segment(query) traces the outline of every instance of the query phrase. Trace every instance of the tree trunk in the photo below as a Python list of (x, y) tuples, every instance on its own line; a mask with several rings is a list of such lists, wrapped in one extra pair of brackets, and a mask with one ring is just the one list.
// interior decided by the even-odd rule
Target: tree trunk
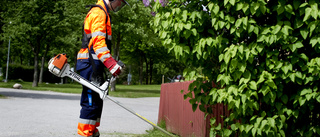
[(152, 84), (152, 78), (153, 64), (153, 60), (151, 58), (149, 63), (150, 67), (148, 68), (150, 68), (149, 73), (150, 71), (149, 77), (150, 75), (149, 79), (150, 77), (149, 82), (149, 84)]
[(23, 57), (21, 53), (20, 56), (20, 64), (23, 65)]
[(49, 49), (49, 45), (47, 45), (46, 48), (46, 50), (43, 56), (41, 61), (41, 65), (39, 79), (39, 83), (40, 85), (43, 81), (43, 72), (44, 68), (45, 58), (47, 55)]
[(75, 64), (74, 69), (75, 73), (77, 69), (77, 57), (78, 51), (75, 51), (74, 56)]
[(145, 56), (146, 67), (146, 71), (145, 75), (146, 73), (145, 79), (146, 77), (145, 81), (146, 79), (146, 85), (148, 85), (149, 77), (149, 68), (148, 70), (149, 64), (148, 60)]
[(32, 87), (37, 87), (38, 85), (38, 55), (36, 52), (34, 55), (34, 69), (33, 82)]
[(39, 82), (37, 83), (41, 84), (43, 80), (43, 73), (44, 65), (45, 57), (42, 57), (41, 64), (40, 72), (39, 77)]
[[(140, 56), (141, 54), (140, 59), (139, 64), (140, 62), (139, 66), (140, 64), (139, 69), (139, 81), (140, 85), (142, 85), (143, 77), (143, 56), (141, 53)], [(141, 51), (140, 50), (140, 52), (141, 52)]]
[[(120, 46), (121, 36), (119, 31), (119, 35), (117, 37), (115, 46), (114, 51), (114, 56), (113, 54), (114, 59), (118, 61), (119, 59), (119, 52)], [(110, 89), (111, 91), (115, 91), (116, 89), (116, 79), (110, 83), (111, 85)]]

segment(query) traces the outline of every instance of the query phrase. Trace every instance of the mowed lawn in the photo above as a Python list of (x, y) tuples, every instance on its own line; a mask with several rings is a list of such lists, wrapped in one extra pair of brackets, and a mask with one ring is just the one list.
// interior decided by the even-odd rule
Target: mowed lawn
[[(160, 93), (161, 85), (116, 85), (116, 91), (110, 91), (109, 94), (110, 96), (119, 97), (137, 98), (142, 97), (160, 97)], [(32, 82), (22, 82), (10, 81), (6, 83), (4, 82), (0, 82), (0, 87), (3, 88), (13, 88), (13, 85), (16, 83), (22, 84), (23, 88), (23, 89), (34, 90), (47, 91), (51, 91), (67, 93), (81, 94), (82, 90), (82, 85), (81, 85), (77, 83), (65, 84), (61, 84), (47, 83), (49, 84), (43, 83), (38, 85), (38, 87), (32, 87)]]

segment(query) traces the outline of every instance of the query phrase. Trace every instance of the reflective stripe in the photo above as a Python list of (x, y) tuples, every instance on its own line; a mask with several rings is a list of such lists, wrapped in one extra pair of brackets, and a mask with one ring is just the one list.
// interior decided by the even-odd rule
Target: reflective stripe
[(111, 74), (114, 74), (119, 67), (121, 71), (121, 68), (122, 70), (121, 66), (120, 66), (117, 64), (110, 70)]
[(101, 119), (102, 118), (97, 118), (96, 122), (99, 123), (100, 123)]
[(108, 51), (110, 50), (106, 47), (102, 47), (100, 48), (95, 51), (98, 56), (101, 52), (102, 53), (106, 51)]
[(84, 119), (80, 118), (79, 121), (79, 123), (85, 124), (94, 125), (96, 124), (96, 120)]
[(99, 31), (92, 33), (92, 37), (101, 36), (106, 37), (106, 33), (100, 32), (102, 31)]
[(107, 39), (110, 40), (112, 40), (112, 36), (110, 35), (108, 35)]
[(106, 54), (102, 56), (101, 55), (100, 61), (102, 61), (104, 63), (105, 60), (111, 57), (111, 54), (109, 53), (107, 54)]
[[(106, 37), (106, 33), (100, 32), (102, 31), (99, 31), (95, 32), (91, 34), (86, 34), (87, 38), (95, 37), (98, 36), (102, 36)], [(108, 40), (110, 36), (110, 41), (111, 39), (113, 37), (108, 35)]]
[[(89, 57), (89, 53), (78, 53), (77, 58), (78, 59), (88, 59)], [(95, 60), (99, 60), (97, 56), (95, 55), (97, 54), (92, 54), (93, 59)]]
[(91, 94), (92, 92), (89, 88), (88, 92), (88, 96), (89, 106), (92, 106), (92, 95)]
[(93, 120), (89, 120), (81, 119), (81, 120), (78, 124), (78, 135), (84, 136), (87, 137), (92, 137), (93, 135), (94, 130), (96, 129), (95, 125), (89, 124), (85, 124), (80, 122), (92, 121)]

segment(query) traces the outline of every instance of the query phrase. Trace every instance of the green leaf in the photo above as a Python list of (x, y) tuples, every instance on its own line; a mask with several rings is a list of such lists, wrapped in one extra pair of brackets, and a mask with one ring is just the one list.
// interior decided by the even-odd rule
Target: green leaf
[(301, 48), (303, 47), (303, 44), (300, 42), (299, 42), (292, 44), (292, 49), (291, 49), (293, 53), (296, 49)]
[(261, 124), (260, 129), (263, 129), (268, 122), (267, 120), (263, 120)]
[(277, 34), (281, 29), (281, 26), (277, 24), (276, 27), (275, 25), (272, 31), (273, 34)]
[(317, 103), (320, 103), (320, 96), (318, 95), (319, 96), (315, 99), (319, 102)]
[(250, 32), (254, 31), (255, 27), (254, 25), (249, 25), (248, 32), (248, 33), (252, 33)]
[(312, 89), (308, 88), (309, 89), (303, 89), (300, 94), (301, 96), (312, 93)]
[(198, 35), (196, 34), (198, 34), (196, 29), (194, 28), (191, 30), (193, 35), (196, 36)]
[(214, 14), (218, 14), (219, 10), (220, 12), (220, 8), (216, 3), (214, 6), (213, 12)]
[(275, 127), (275, 120), (272, 118), (268, 118), (269, 125), (273, 128)]
[(193, 112), (195, 112), (198, 106), (198, 104), (192, 104), (192, 108)]
[(211, 46), (211, 45), (213, 41), (214, 40), (210, 37), (211, 38), (207, 38), (206, 41), (207, 45)]
[(220, 54), (219, 57), (219, 62), (221, 62), (224, 58), (224, 54)]
[(301, 53), (299, 57), (305, 61), (308, 61), (310, 59), (305, 55), (307, 54)]
[(262, 86), (261, 90), (258, 92), (262, 92), (264, 97), (270, 90), (270, 88), (269, 87), (264, 85), (265, 86)]
[(316, 2), (312, 4), (311, 7), (312, 10), (311, 15), (315, 20), (317, 20), (318, 14), (318, 4)]
[(251, 2), (250, 11), (253, 15), (254, 14), (256, 13), (257, 9), (259, 9), (260, 5), (261, 4), (257, 2), (253, 2), (252, 4)]
[(190, 23), (188, 23), (183, 26), (188, 30), (192, 29), (191, 28), (191, 25), (193, 24)]
[(245, 129), (246, 133), (248, 133), (253, 127), (253, 125), (244, 125), (246, 126)]
[(283, 6), (279, 5), (278, 6), (277, 11), (278, 15), (279, 15), (285, 11), (283, 10), (285, 10)]
[(255, 136), (256, 134), (257, 128), (253, 128), (252, 131), (252, 136)]
[(295, 73), (291, 73), (289, 76), (291, 81), (294, 82), (295, 82)]
[(240, 99), (239, 99), (235, 101), (235, 104), (237, 108), (240, 108)]
[(304, 105), (305, 101), (306, 103), (306, 98), (302, 97), (301, 98), (300, 96), (299, 101), (300, 106)]
[(162, 24), (163, 28), (167, 28), (168, 26), (168, 21), (163, 21)]
[(214, 5), (213, 3), (209, 3), (207, 6), (210, 11), (212, 11), (212, 9)]
[(311, 29), (309, 29), (310, 31), (310, 35), (311, 37), (312, 33), (318, 25), (318, 21), (314, 21), (312, 22), (307, 26)]
[(309, 33), (310, 32), (306, 29), (300, 29), (300, 33), (303, 38), (306, 39)]
[(312, 46), (313, 47), (318, 43), (320, 42), (319, 40), (320, 39), (316, 37), (312, 37), (310, 40), (310, 43)]
[(219, 28), (219, 29), (223, 29), (225, 25), (225, 22), (224, 21), (220, 21), (218, 22)]
[(292, 29), (290, 26), (286, 25), (285, 24), (283, 28), (282, 26), (281, 32), (285, 34), (285, 35), (289, 35), (289, 29)]
[(223, 131), (223, 135), (228, 136), (230, 136), (232, 133), (232, 131), (228, 129), (224, 129)]
[(224, 0), (224, 5), (225, 7), (227, 3), (228, 5), (229, 0)]
[(293, 7), (289, 4), (285, 6), (285, 10), (289, 13), (294, 15), (295, 13), (293, 11)]
[(185, 9), (182, 14), (182, 19), (185, 23), (187, 21), (188, 13), (187, 9), (186, 11)]
[(305, 15), (303, 19), (303, 23), (304, 22), (308, 19), (309, 19), (309, 18), (311, 14), (312, 9), (310, 8), (306, 8), (305, 11)]
[(238, 3), (237, 3), (236, 7), (236, 11), (238, 11), (242, 9), (243, 8), (243, 4), (244, 3), (240, 2)]
[(241, 18), (237, 20), (235, 24), (236, 29), (237, 28), (241, 25), (243, 18)]
[(216, 23), (217, 19), (217, 18), (212, 18), (211, 22), (212, 24), (213, 27)]
[(229, 2), (233, 7), (235, 4), (235, 0), (229, 0)]
[(167, 34), (168, 33), (164, 31), (160, 31), (160, 33), (159, 34), (161, 39), (162, 39), (166, 38)]
[(299, 8), (300, 4), (301, 4), (300, 1), (293, 1), (293, 6), (295, 10)]
[(250, 81), (249, 83), (249, 87), (254, 90), (257, 90), (257, 83), (254, 81)]
[(285, 65), (281, 68), (284, 73), (287, 74), (289, 70), (292, 71), (292, 64), (287, 64), (289, 65)]
[(282, 95), (281, 97), (281, 101), (282, 100), (284, 104), (287, 104), (288, 100), (288, 96), (286, 95)]
[(227, 53), (226, 53), (224, 57), (224, 60), (226, 64), (228, 64), (231, 58), (231, 55)]
[[(184, 36), (187, 40), (191, 35), (191, 31), (189, 30), (185, 30), (186, 31), (183, 31)], [(169, 42), (168, 44), (170, 44)]]

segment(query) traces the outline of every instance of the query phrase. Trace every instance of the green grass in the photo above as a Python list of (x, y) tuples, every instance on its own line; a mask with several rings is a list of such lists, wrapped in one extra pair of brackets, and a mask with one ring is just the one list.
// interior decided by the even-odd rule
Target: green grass
[(161, 85), (116, 85), (116, 91), (109, 92), (109, 94), (110, 96), (123, 97), (137, 98), (140, 97), (160, 97), (160, 91)]
[(0, 100), (2, 98), (6, 98), (6, 97), (0, 94)]
[[(160, 97), (160, 91), (161, 85), (116, 85), (116, 91), (109, 92), (109, 96), (120, 97), (134, 98), (145, 97)], [(82, 85), (78, 84), (79, 83), (64, 84), (60, 84), (48, 83), (50, 84), (43, 83), (38, 85), (38, 87), (32, 87), (32, 82), (26, 82), (15, 80), (17, 81), (8, 81), (7, 83), (3, 82), (0, 82), (0, 87), (5, 88), (12, 88), (12, 87), (15, 83), (19, 83), (23, 85), (23, 89), (33, 90), (46, 91), (52, 91), (65, 93), (69, 93), (80, 94), (82, 91)]]
[[(116, 133), (100, 134), (103, 135), (110, 136), (125, 137), (168, 137), (168, 135), (155, 128), (154, 128), (150, 130), (145, 131), (148, 133), (146, 134), (132, 134), (120, 133)], [(166, 125), (164, 121), (162, 121), (157, 125), (160, 127), (164, 129), (166, 129)], [(178, 137), (177, 135), (176, 137)]]

